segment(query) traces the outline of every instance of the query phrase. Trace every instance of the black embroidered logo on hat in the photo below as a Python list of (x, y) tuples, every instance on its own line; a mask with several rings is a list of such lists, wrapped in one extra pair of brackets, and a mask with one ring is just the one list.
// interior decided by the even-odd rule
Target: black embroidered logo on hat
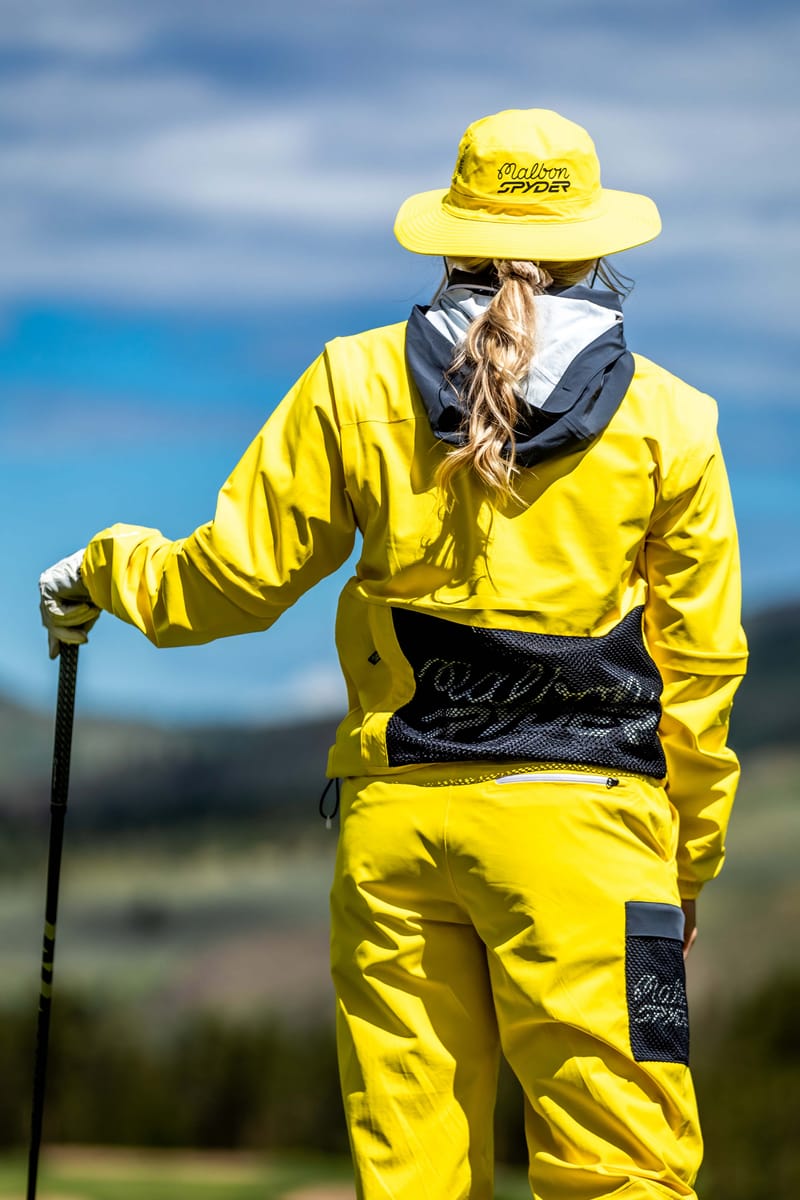
[(499, 182), (498, 194), (515, 193), (519, 194), (566, 193), (571, 185), (568, 168), (564, 166), (549, 166), (537, 160), (528, 166), (522, 166), (515, 162), (507, 161), (497, 171)]

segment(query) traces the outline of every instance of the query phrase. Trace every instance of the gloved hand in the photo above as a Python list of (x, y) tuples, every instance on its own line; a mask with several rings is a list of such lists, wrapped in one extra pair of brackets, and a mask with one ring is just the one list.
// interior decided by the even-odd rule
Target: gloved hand
[(61, 642), (84, 644), (88, 639), (88, 634), (102, 610), (94, 605), (81, 578), (80, 569), (84, 554), (82, 549), (53, 565), (40, 576), (39, 583), (41, 597), (40, 608), (42, 621), (48, 632), (49, 652), (52, 659), (58, 656)]

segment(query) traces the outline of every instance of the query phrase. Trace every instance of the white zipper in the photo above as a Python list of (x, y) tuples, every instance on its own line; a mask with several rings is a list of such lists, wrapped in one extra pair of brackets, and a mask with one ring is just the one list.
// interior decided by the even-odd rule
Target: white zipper
[(520, 782), (565, 782), (598, 785), (603, 785), (609, 789), (619, 785), (619, 778), (593, 773), (568, 772), (554, 771), (541, 771), (539, 772), (521, 773), (495, 778), (494, 782), (500, 784), (512, 784)]

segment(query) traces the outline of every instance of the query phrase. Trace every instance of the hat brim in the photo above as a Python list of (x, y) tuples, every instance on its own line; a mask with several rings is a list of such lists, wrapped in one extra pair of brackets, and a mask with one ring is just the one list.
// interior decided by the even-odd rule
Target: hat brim
[(448, 189), (437, 189), (413, 195), (403, 203), (396, 217), (394, 232), (401, 245), (415, 253), (453, 257), (514, 259), (533, 261), (572, 261), (597, 258), (637, 246), (654, 239), (661, 232), (661, 220), (655, 202), (643, 195), (604, 188), (584, 217), (555, 221), (540, 217), (497, 214), (484, 210), (458, 210), (447, 202)]

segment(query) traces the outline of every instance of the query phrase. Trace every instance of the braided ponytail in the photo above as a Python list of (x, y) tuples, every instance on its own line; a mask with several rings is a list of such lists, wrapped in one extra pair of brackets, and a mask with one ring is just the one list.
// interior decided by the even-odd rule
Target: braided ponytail
[(438, 470), (437, 481), (444, 491), (450, 491), (454, 474), (464, 467), (469, 467), (497, 498), (506, 498), (514, 496), (514, 478), (518, 471), (515, 459), (515, 434), (521, 401), (516, 388), (528, 373), (535, 348), (535, 297), (542, 294), (553, 282), (565, 286), (579, 281), (595, 266), (594, 262), (542, 264), (527, 261), (495, 260), (493, 264), (500, 281), (500, 287), (483, 313), (474, 319), (456, 352), (449, 372), (451, 376), (466, 369), (468, 380), (461, 393), (465, 414), (462, 430), (466, 438), (465, 443), (449, 451)]

